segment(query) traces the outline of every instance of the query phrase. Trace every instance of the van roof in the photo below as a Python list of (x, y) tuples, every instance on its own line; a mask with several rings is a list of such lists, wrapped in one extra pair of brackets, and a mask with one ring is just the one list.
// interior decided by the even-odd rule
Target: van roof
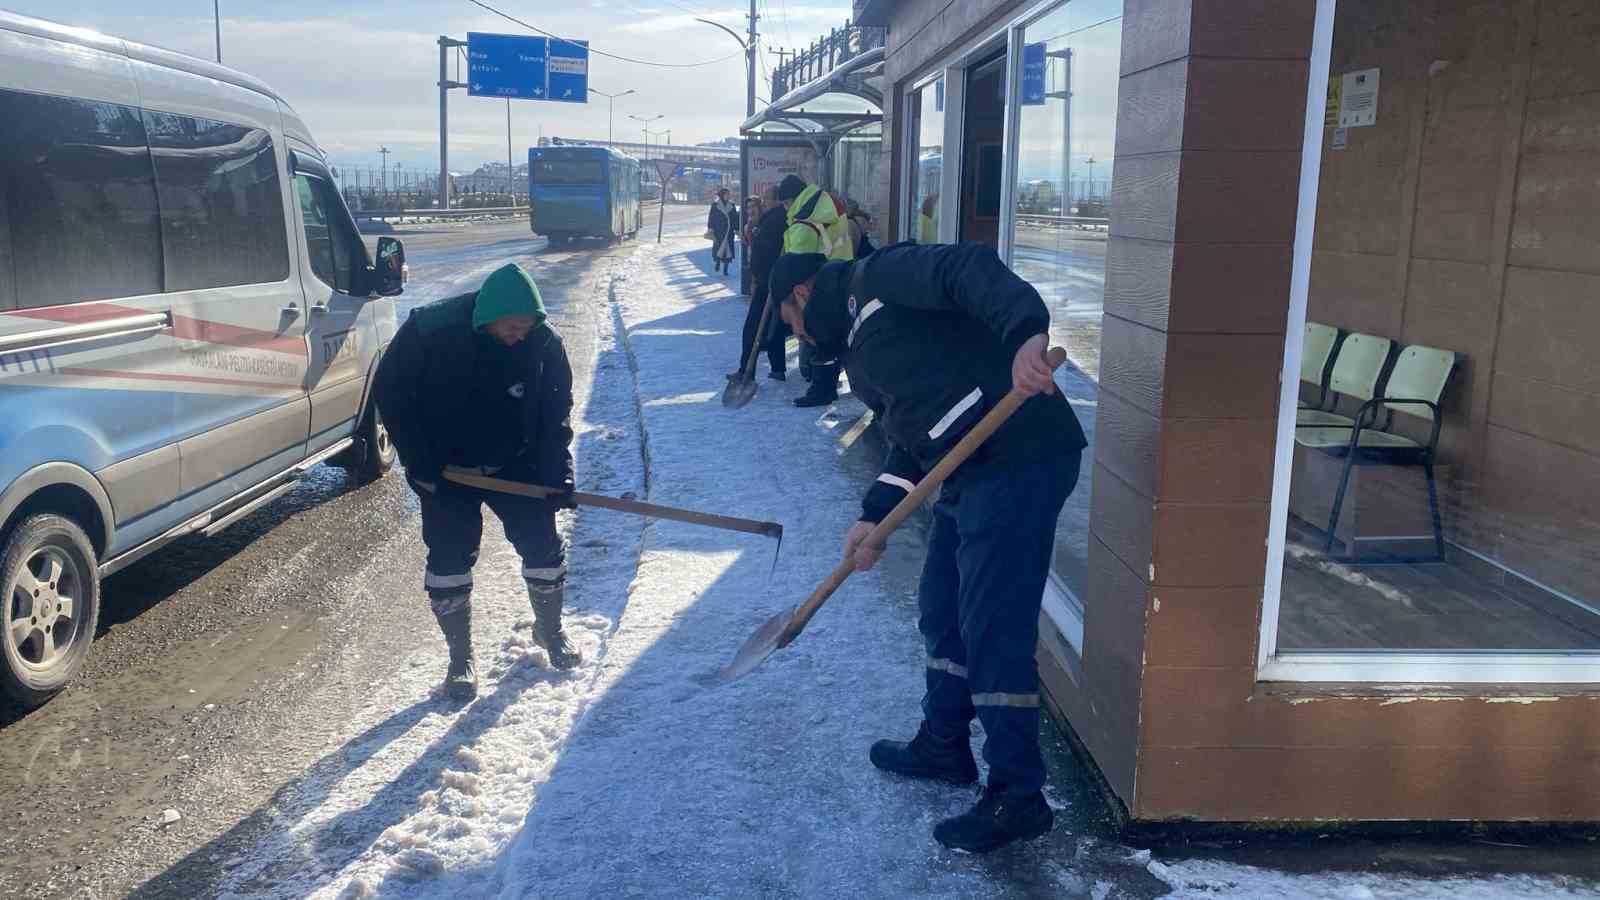
[(237, 70), (178, 52), (122, 39), (88, 29), (71, 26), (0, 10), (0, 30), (7, 30), (79, 45), (121, 55), (156, 65), (222, 81), (263, 94), (290, 109), (288, 102), (263, 81)]

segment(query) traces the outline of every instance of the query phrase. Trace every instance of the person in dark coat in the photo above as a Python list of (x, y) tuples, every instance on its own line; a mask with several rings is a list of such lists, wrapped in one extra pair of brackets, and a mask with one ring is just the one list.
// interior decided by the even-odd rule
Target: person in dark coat
[[(772, 196), (756, 226), (754, 239), (748, 250), (753, 282), (752, 296), (741, 336), (739, 367), (729, 377), (742, 378), (767, 301), (767, 284), (772, 268), (783, 251), (784, 234), (787, 228), (787, 203)], [(766, 350), (770, 370), (769, 377), (780, 382), (786, 380), (787, 364), (785, 343), (790, 330), (781, 320), (775, 304), (767, 321), (767, 336), (760, 346)]]
[(717, 198), (711, 205), (708, 212), (707, 230), (713, 241), (714, 270), (723, 274), (729, 274), (729, 265), (735, 255), (735, 242), (739, 229), (739, 210), (730, 200), (730, 192), (725, 188), (718, 191)]
[(423, 585), (450, 652), (445, 690), (457, 700), (476, 695), (476, 675), (471, 640), (472, 571), (478, 554), (484, 504), (501, 519), (507, 536), (519, 554), (535, 617), (534, 637), (557, 669), (570, 669), (582, 658), (562, 629), (566, 550), (556, 529), (555, 512), (571, 500), (542, 500), (475, 489), (444, 479), (444, 466), (467, 466), (496, 477), (572, 490), (574, 469), (571, 451), (572, 373), (562, 341), (548, 323), (538, 287), (522, 268), (510, 263), (492, 273), (479, 290), (417, 308), (398, 331), (380, 363), (374, 382), (374, 399), (421, 506), (423, 540), (428, 552)]
[(1045, 771), (1038, 743), (1040, 697), (1035, 653), (1043, 590), (1050, 571), (1058, 515), (1076, 483), (1085, 436), (1068, 402), (1056, 391), (1046, 355), (1050, 314), (1038, 293), (981, 244), (927, 245), (904, 243), (882, 248), (859, 262), (828, 262), (819, 254), (784, 255), (772, 273), (769, 287), (798, 338), (843, 361), (854, 392), (873, 410), (891, 447), (884, 469), (863, 500), (860, 519), (848, 529), (843, 551), (859, 571), (874, 566), (883, 548), (864, 545), (869, 532), (980, 419), (1013, 388), (1030, 397), (944, 484), (935, 508), (919, 592), (920, 622), (927, 655), (922, 727), (910, 742), (878, 741), (869, 752), (874, 766), (902, 775), (961, 783), (977, 781), (969, 740), (971, 718), (983, 724), (989, 780), (973, 810), (937, 824), (933, 836), (947, 846), (981, 853), (1047, 833), (1054, 820), (1042, 793)]

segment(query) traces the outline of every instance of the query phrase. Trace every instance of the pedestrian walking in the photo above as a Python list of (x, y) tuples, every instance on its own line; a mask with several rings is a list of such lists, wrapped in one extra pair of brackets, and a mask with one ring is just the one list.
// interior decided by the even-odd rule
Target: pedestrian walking
[(713, 241), (714, 270), (723, 274), (729, 274), (729, 265), (735, 254), (734, 246), (739, 230), (739, 210), (730, 200), (730, 192), (725, 188), (719, 190), (708, 211), (707, 234)]
[[(751, 348), (756, 345), (756, 335), (767, 301), (767, 283), (772, 269), (783, 250), (784, 235), (788, 225), (786, 203), (773, 194), (754, 230), (751, 242), (747, 244), (753, 280), (752, 297), (741, 334), (739, 367), (728, 377), (743, 378)], [(787, 369), (786, 342), (789, 330), (779, 317), (778, 308), (774, 305), (767, 323), (767, 332), (758, 349), (766, 349), (769, 366), (769, 378), (785, 382)]]
[(500, 478), (573, 489), (572, 428), (572, 374), (563, 343), (549, 324), (538, 286), (521, 267), (511, 263), (494, 271), (478, 290), (417, 308), (397, 332), (378, 368), (373, 395), (421, 506), (422, 534), (428, 552), (423, 585), (450, 652), (445, 689), (456, 700), (475, 697), (477, 684), (471, 637), (472, 571), (478, 555), (484, 504), (501, 519), (507, 536), (519, 554), (535, 620), (533, 636), (557, 669), (571, 669), (582, 656), (563, 631), (561, 617), (565, 599), (565, 547), (556, 530), (555, 510), (572, 506), (571, 500), (543, 500), (473, 489), (442, 478), (445, 465), (466, 466)]
[(860, 518), (847, 532), (843, 550), (859, 571), (873, 567), (884, 548), (863, 545), (871, 530), (995, 404), (1014, 388), (1030, 397), (944, 484), (935, 508), (919, 590), (920, 622), (927, 655), (921, 726), (910, 741), (879, 740), (869, 751), (872, 764), (890, 773), (962, 784), (974, 783), (979, 775), (970, 748), (970, 720), (981, 720), (990, 779), (972, 810), (937, 824), (933, 836), (945, 846), (982, 853), (1048, 832), (1054, 817), (1041, 792), (1046, 777), (1039, 746), (1039, 688), (1035, 653), (1043, 590), (1049, 573), (1057, 519), (1077, 480), (1085, 437), (1068, 402), (1056, 391), (1046, 354), (1050, 314), (1038, 293), (981, 243), (927, 246), (905, 243), (886, 247), (858, 262), (830, 262), (820, 254), (785, 255), (774, 268), (769, 285), (798, 339), (844, 361), (854, 391), (876, 415), (891, 446), (884, 470), (864, 497)]

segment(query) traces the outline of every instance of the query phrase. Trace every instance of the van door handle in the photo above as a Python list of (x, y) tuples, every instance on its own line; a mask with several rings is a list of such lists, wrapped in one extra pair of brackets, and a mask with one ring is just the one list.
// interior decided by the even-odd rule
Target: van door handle
[(313, 315), (323, 315), (329, 313), (329, 306), (325, 303), (318, 303), (311, 306), (310, 310)]
[(286, 318), (291, 320), (299, 318), (300, 313), (300, 309), (295, 303), (290, 303), (281, 308), (281, 314)]

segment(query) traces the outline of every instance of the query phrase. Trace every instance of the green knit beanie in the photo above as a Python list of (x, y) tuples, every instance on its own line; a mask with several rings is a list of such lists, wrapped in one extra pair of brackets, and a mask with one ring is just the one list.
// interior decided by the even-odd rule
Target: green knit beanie
[(495, 321), (512, 316), (533, 315), (540, 324), (548, 317), (539, 289), (531, 277), (517, 264), (509, 263), (494, 271), (486, 280), (476, 295), (472, 320), (473, 329), (481, 329)]

